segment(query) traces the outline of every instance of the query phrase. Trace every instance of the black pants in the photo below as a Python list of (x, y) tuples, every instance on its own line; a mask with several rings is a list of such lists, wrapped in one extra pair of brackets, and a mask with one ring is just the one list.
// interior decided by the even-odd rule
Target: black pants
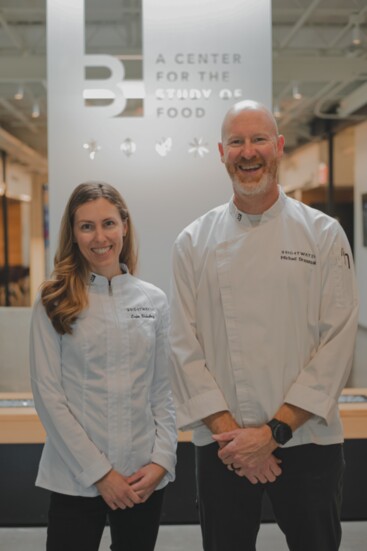
[(252, 485), (245, 477), (240, 477), (223, 465), (217, 455), (218, 447), (216, 443), (201, 447), (196, 447), (196, 470), (200, 520), (205, 551), (256, 551), (256, 542), (261, 520), (261, 509), (263, 494), (266, 491), (271, 501), (277, 523), (286, 536), (288, 546), (291, 551), (337, 551), (340, 545), (341, 537), (340, 515), (344, 466), (343, 448), (341, 444), (324, 446), (310, 444), (277, 450), (276, 454), (282, 461), (282, 473), (274, 483)]
[(130, 509), (119, 509), (115, 511), (111, 510), (100, 496), (91, 498), (52, 493), (50, 503), (46, 551), (98, 551), (107, 517), (110, 525), (112, 543), (110, 549), (114, 551), (153, 551), (157, 537), (164, 490), (159, 490), (154, 492), (145, 503), (136, 505)]

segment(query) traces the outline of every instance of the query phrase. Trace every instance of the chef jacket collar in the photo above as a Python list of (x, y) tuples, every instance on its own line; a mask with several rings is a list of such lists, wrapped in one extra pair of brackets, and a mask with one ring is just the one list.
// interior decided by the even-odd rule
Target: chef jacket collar
[[(286, 196), (284, 192), (280, 186), (278, 186), (279, 194), (278, 198), (274, 204), (266, 211), (262, 213), (261, 217), (260, 224), (262, 224), (269, 220), (276, 217), (281, 211), (284, 205), (286, 200)], [(229, 203), (229, 211), (232, 217), (239, 223), (247, 227), (253, 227), (248, 214), (239, 210), (234, 203), (232, 197)]]
[[(108, 280), (109, 279), (104, 276), (91, 272), (89, 280), (90, 285), (97, 286), (107, 286), (108, 284)], [(129, 273), (128, 267), (123, 263), (120, 264), (120, 265), (122, 273), (113, 277), (110, 283), (114, 282), (118, 282), (124, 275)]]

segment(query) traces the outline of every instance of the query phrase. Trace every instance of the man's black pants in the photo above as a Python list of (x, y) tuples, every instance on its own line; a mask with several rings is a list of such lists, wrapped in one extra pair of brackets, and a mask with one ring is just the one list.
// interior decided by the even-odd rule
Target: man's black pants
[(153, 551), (157, 537), (164, 490), (159, 490), (154, 492), (145, 503), (136, 505), (132, 508), (111, 510), (100, 496), (91, 498), (52, 493), (51, 496), (47, 537), (47, 551), (98, 551), (107, 517), (110, 525), (112, 543), (110, 549), (114, 551)]
[(337, 551), (340, 545), (341, 537), (340, 515), (344, 466), (343, 446), (340, 444), (323, 446), (311, 444), (276, 450), (275, 454), (281, 459), (282, 473), (274, 483), (252, 485), (245, 477), (240, 477), (226, 467), (217, 456), (219, 446), (216, 443), (196, 448), (196, 471), (200, 519), (203, 537), (204, 551), (256, 551), (256, 541), (261, 519), (262, 494), (266, 491), (271, 501), (277, 523), (285, 534), (290, 551)]

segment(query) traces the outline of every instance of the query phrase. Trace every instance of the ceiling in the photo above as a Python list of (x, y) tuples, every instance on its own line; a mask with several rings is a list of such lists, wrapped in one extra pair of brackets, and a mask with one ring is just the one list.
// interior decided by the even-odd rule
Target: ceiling
[[(289, 148), (294, 148), (325, 132), (359, 122), (367, 119), (367, 115), (364, 111), (367, 103), (367, 0), (273, 0), (273, 110), (280, 110), (279, 123), (280, 130), (285, 134)], [(302, 97), (295, 97), (297, 90)]]
[[(272, 0), (273, 42), (273, 102), (281, 132), (285, 135), (288, 151), (315, 139), (326, 132), (367, 119), (367, 0)], [(46, 68), (46, 0), (0, 0), (0, 149), (6, 149), (11, 155), (21, 157), (25, 163), (37, 170), (45, 170), (47, 154), (47, 91)], [(142, 58), (141, 0), (86, 0), (86, 53), (106, 53)], [(134, 60), (129, 66), (133, 72)]]

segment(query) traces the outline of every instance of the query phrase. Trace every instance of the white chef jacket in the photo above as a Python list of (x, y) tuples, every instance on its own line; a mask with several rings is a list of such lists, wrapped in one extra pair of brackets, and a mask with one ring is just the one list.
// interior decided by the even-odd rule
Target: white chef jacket
[(183, 429), (193, 429), (193, 442), (199, 446), (213, 442), (209, 430), (200, 420), (219, 411), (229, 410), (240, 426), (257, 426), (269, 421), (284, 402), (300, 407), (315, 415), (295, 432), (287, 446), (309, 443), (328, 444), (341, 442), (343, 437), (337, 402), (340, 393), (346, 382), (351, 366), (358, 320), (357, 290), (351, 252), (346, 236), (337, 220), (288, 197), (279, 189), (279, 198), (269, 210), (263, 213), (258, 224), (254, 225), (246, 214), (238, 211), (232, 200), (227, 204), (212, 210), (188, 226), (178, 237), (174, 245), (171, 320), (171, 344), (174, 365), (172, 380), (176, 404), (178, 426)]
[(30, 347), (31, 382), (36, 409), (48, 435), (40, 462), (36, 485), (64, 494), (95, 497), (99, 492), (94, 484), (112, 468), (127, 476), (151, 461), (162, 466), (168, 471), (157, 489), (161, 488), (174, 479), (176, 440), (175, 418), (168, 373), (168, 308), (166, 296), (161, 290), (126, 273), (115, 277), (110, 282), (104, 277), (92, 273), (89, 288), (89, 306), (79, 317), (73, 328), (73, 334), (60, 336), (54, 329), (38, 296), (34, 306), (31, 324)]

